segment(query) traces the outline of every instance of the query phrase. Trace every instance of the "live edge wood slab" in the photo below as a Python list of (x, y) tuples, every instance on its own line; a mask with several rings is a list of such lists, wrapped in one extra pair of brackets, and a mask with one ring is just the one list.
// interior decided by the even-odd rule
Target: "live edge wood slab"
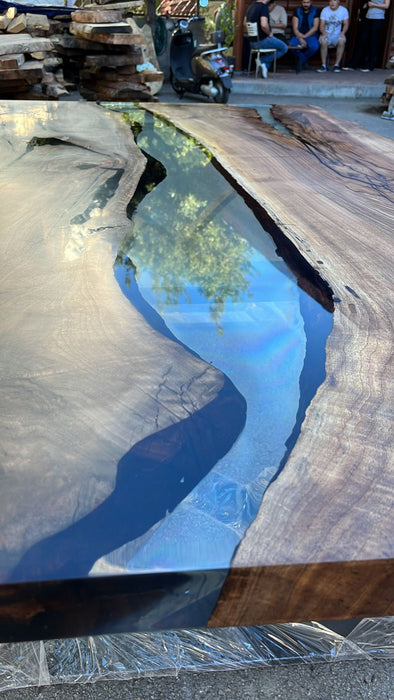
[(222, 372), (152, 326), (123, 293), (113, 270), (119, 247), (133, 227), (125, 212), (147, 163), (121, 115), (87, 103), (0, 102), (1, 130), (0, 141), (0, 205), (2, 224), (0, 234), (0, 356), (0, 641), (99, 632), (110, 618), (112, 630), (118, 625), (150, 627), (140, 605), (154, 609), (154, 599), (165, 597), (186, 600), (187, 576), (165, 576), (165, 587), (154, 573), (151, 577), (88, 576), (95, 562), (104, 554), (141, 537), (179, 503), (231, 446), (245, 422), (245, 400)]
[(394, 154), (392, 142), (369, 133), (354, 123), (337, 120), (314, 106), (273, 106), (272, 115), (289, 133), (264, 123), (253, 109), (214, 105), (154, 105), (143, 107), (168, 120), (207, 147), (221, 167), (246, 194), (259, 205), (284, 251), (292, 244), (309, 267), (310, 280), (317, 276), (326, 284), (326, 304), (334, 310), (334, 324), (326, 348), (326, 378), (308, 409), (300, 436), (281, 473), (267, 489), (258, 514), (240, 544), (210, 622), (210, 626), (256, 624), (284, 621), (394, 615), (393, 427), (394, 213)]
[[(334, 325), (326, 347), (326, 378), (307, 410), (300, 435), (282, 470), (266, 491), (257, 516), (238, 547), (229, 570), (151, 572), (146, 574), (87, 576), (100, 555), (141, 536), (175, 504), (160, 497), (175, 488), (181, 500), (189, 487), (174, 466), (174, 455), (189, 435), (184, 426), (192, 420), (199, 448), (209, 442), (213, 452), (233, 413), (241, 431), (245, 408), (241, 396), (221, 372), (160, 333), (156, 333), (120, 291), (113, 274), (113, 259), (131, 225), (124, 213), (146, 163), (124, 123), (94, 105), (2, 102), (1, 177), (1, 336), (2, 354), (1, 392), (0, 589), (0, 641), (7, 641), (187, 626), (219, 626), (394, 615), (393, 590), (394, 559), (393, 494), (393, 164), (392, 143), (349, 123), (336, 121), (317, 108), (276, 106), (271, 112), (288, 132), (264, 123), (255, 110), (215, 105), (141, 105), (196, 138), (213, 153), (217, 163), (254, 207), (302, 284), (333, 312)], [(121, 466), (125, 454), (133, 454), (137, 472), (122, 500)], [(152, 495), (138, 480), (146, 466), (157, 489)], [(137, 511), (138, 518), (128, 521), (127, 511)]]

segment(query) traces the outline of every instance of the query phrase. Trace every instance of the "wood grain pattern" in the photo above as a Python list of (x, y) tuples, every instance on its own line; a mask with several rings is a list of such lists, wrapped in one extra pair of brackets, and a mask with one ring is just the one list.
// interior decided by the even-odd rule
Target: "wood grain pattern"
[(69, 26), (70, 33), (86, 40), (109, 45), (139, 46), (143, 44), (144, 40), (141, 34), (132, 33), (129, 23), (110, 24), (106, 25), (94, 24), (80, 24), (77, 22), (71, 22)]
[(43, 62), (35, 61), (27, 61), (17, 68), (11, 68), (0, 70), (0, 87), (3, 82), (14, 80), (24, 80), (28, 84), (35, 84), (42, 78), (43, 72)]
[(113, 22), (117, 23), (122, 21), (122, 14), (119, 10), (103, 9), (90, 10), (78, 9), (71, 13), (71, 17), (72, 21), (83, 23), (106, 23)]
[(46, 38), (34, 38), (29, 34), (23, 34), (15, 35), (10, 34), (0, 35), (0, 55), (5, 55), (19, 53), (31, 53), (37, 51), (49, 51), (53, 50), (53, 45), (52, 41)]
[[(272, 114), (290, 130), (286, 134), (262, 122), (254, 110), (213, 105), (144, 105), (144, 108), (167, 119), (205, 145), (234, 180), (262, 208), (309, 265), (327, 283), (334, 306), (334, 327), (327, 344), (326, 378), (308, 409), (300, 436), (282, 472), (266, 491), (257, 517), (241, 542), (210, 625), (254, 624), (282, 620), (321, 618), (392, 614), (394, 560), (393, 489), (393, 362), (394, 156), (391, 141), (375, 136), (353, 123), (337, 120), (315, 107), (275, 106)], [(366, 586), (371, 593), (368, 604), (362, 596)]]
[(250, 625), (285, 622), (297, 622), (344, 619), (353, 619), (380, 616), (392, 616), (394, 612), (392, 588), (394, 562), (392, 558), (388, 560), (383, 559), (360, 561), (347, 561), (251, 567), (233, 567), (227, 578), (213, 614), (207, 626), (212, 627), (229, 625), (231, 620), (243, 625)]
[[(0, 277), (1, 281), (0, 336), (1, 347), (0, 394), (1, 489), (0, 494), (0, 581), (13, 580), (12, 571), (30, 547), (81, 520), (106, 500), (115, 488), (118, 461), (135, 445), (162, 430), (177, 425), (212, 402), (226, 383), (222, 373), (151, 328), (138, 311), (127, 301), (114, 276), (113, 266), (120, 243), (132, 227), (125, 212), (146, 162), (121, 118), (92, 105), (80, 103), (44, 104), (0, 102), (2, 125), (0, 183), (2, 222), (0, 241)], [(16, 581), (55, 577), (60, 563), (43, 556), (17, 575)], [(59, 558), (75, 557), (76, 542)]]

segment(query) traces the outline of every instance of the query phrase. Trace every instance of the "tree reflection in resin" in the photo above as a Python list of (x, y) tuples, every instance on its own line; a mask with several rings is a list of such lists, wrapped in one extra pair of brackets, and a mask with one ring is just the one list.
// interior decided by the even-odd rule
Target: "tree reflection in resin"
[[(195, 143), (157, 119), (153, 135), (148, 144), (143, 134), (139, 137), (139, 145), (149, 153), (153, 151), (170, 154), (165, 168), (158, 163), (150, 163), (151, 178), (165, 178), (154, 195), (145, 199), (143, 205), (137, 209), (137, 226), (134, 233), (134, 240), (125, 242), (119, 252), (118, 263), (126, 253), (125, 265), (133, 266), (131, 259), (138, 260), (138, 269), (134, 271), (138, 282), (139, 270), (149, 270), (152, 290), (156, 297), (158, 310), (162, 311), (165, 306), (175, 305), (183, 298), (190, 300), (188, 288), (193, 287), (208, 303), (211, 316), (221, 333), (220, 320), (227, 299), (234, 303), (247, 297), (249, 286), (248, 275), (252, 270), (251, 258), (253, 251), (249, 243), (238, 235), (232, 221), (231, 208), (226, 208), (236, 195), (230, 186), (214, 195), (217, 178), (212, 168), (210, 155)], [(148, 175), (145, 189), (146, 193), (155, 185)], [(140, 118), (151, 119), (148, 114)]]
[(278, 255), (271, 237), (266, 233), (242, 199), (212, 165), (211, 157), (197, 144), (163, 122), (148, 115), (132, 112), (128, 119), (138, 118), (143, 127), (138, 136), (138, 144), (162, 165), (152, 167), (160, 184), (146, 187), (147, 196), (131, 209), (135, 223), (133, 237), (125, 241), (118, 255), (116, 275), (123, 290), (155, 328), (180, 342), (228, 376), (247, 401), (247, 418), (245, 427), (233, 446), (175, 509), (136, 546), (130, 544), (97, 564), (96, 571), (122, 563), (129, 571), (140, 570), (227, 566), (242, 535), (255, 516), (265, 489), (277, 471), (296, 421), (300, 402), (300, 379), (307, 350), (306, 325), (319, 327), (321, 358), (314, 365), (319, 367), (313, 386), (324, 378), (324, 340), (331, 324), (330, 315), (298, 288), (295, 278)]

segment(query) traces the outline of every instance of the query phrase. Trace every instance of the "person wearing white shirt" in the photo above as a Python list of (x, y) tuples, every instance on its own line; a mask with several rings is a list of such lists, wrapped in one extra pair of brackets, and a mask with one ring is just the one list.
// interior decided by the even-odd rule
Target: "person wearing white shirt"
[(333, 68), (333, 72), (341, 72), (340, 64), (343, 56), (346, 40), (345, 35), (349, 27), (349, 14), (347, 9), (340, 5), (340, 0), (329, 0), (329, 5), (323, 9), (320, 15), (320, 36), (319, 40), (322, 66), (317, 71), (322, 73), (327, 71), (328, 47), (336, 47), (336, 55), (335, 64)]

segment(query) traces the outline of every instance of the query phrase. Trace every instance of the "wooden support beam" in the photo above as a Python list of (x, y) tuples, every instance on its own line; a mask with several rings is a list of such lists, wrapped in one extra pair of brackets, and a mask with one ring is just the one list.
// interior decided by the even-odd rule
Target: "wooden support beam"
[(235, 71), (242, 71), (243, 42), (244, 38), (244, 27), (245, 5), (245, 0), (236, 0), (234, 22), (235, 29), (234, 38), (233, 49), (235, 61)]

